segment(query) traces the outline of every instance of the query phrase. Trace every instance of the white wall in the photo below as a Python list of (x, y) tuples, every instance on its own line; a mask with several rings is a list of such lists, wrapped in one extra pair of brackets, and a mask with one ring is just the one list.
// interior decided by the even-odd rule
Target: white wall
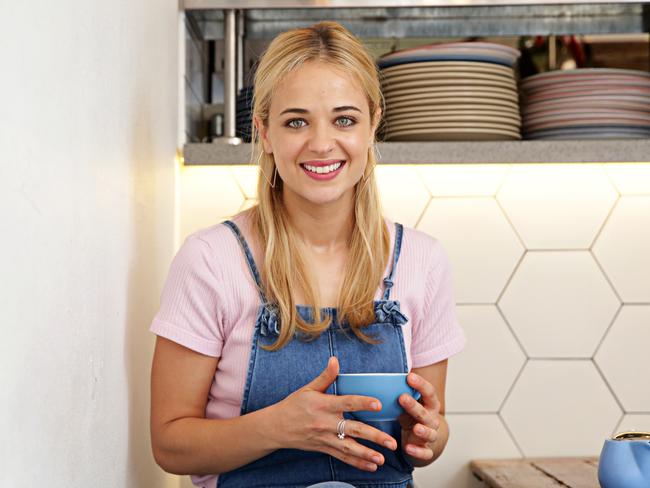
[(149, 370), (154, 337), (146, 330), (155, 311), (174, 246), (174, 179), (178, 124), (178, 8), (176, 0), (120, 0), (100, 3), (78, 0), (11, 2), (0, 2), (0, 152), (0, 250), (0, 306), (0, 487), (165, 487), (164, 475), (153, 462), (149, 441)]

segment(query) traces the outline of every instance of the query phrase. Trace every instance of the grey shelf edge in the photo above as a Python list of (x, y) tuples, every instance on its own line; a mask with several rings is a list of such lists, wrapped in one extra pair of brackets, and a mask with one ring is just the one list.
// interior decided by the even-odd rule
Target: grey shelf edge
[[(521, 141), (421, 142), (387, 142), (377, 144), (382, 155), (380, 164), (442, 164), (447, 163), (470, 164), (517, 163), (596, 163), (619, 162), (650, 162), (650, 139), (629, 139), (625, 140), (565, 140)], [(183, 148), (184, 165), (223, 165), (250, 164), (251, 144), (232, 145), (217, 143), (188, 143)]]
[(339, 8), (414, 7), (443, 7), (476, 6), (494, 6), (505, 5), (509, 6), (528, 5), (594, 4), (611, 3), (617, 4), (632, 3), (645, 3), (638, 0), (179, 0), (179, 6), (184, 10), (221, 9), (264, 9), (287, 8)]

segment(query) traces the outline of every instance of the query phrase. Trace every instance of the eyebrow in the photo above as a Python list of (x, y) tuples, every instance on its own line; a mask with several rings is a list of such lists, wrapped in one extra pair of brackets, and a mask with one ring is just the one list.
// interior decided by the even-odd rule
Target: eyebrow
[[(362, 113), (360, 109), (355, 106), (349, 105), (345, 105), (347, 106), (342, 106), (336, 107), (331, 111), (336, 112), (341, 112), (345, 111), (352, 110)], [(287, 108), (279, 114), (283, 115), (287, 113), (293, 113), (306, 114), (310, 112), (305, 109), (301, 108)]]

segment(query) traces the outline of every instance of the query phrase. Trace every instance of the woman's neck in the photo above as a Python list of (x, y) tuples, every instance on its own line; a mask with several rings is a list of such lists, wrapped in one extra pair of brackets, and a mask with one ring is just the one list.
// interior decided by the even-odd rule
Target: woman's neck
[(327, 254), (340, 252), (348, 247), (354, 224), (354, 197), (353, 192), (349, 192), (336, 201), (323, 205), (317, 205), (307, 201), (294, 194), (287, 194), (283, 195), (285, 207), (292, 225), (305, 244), (311, 250), (319, 254)]

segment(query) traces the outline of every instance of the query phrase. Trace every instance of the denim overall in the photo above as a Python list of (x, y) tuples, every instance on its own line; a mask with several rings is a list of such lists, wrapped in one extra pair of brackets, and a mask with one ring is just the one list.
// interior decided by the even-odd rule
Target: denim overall
[[(300, 332), (284, 347), (276, 351), (267, 351), (260, 346), (270, 345), (277, 340), (280, 327), (276, 308), (267, 301), (262, 289), (260, 276), (248, 245), (235, 222), (225, 221), (240, 242), (250, 269), (259, 291), (261, 302), (255, 325), (246, 382), (240, 414), (244, 415), (279, 402), (317, 377), (325, 367), (330, 356), (338, 356), (341, 373), (385, 372), (391, 373), (408, 372), (402, 327), (409, 319), (401, 313), (398, 301), (390, 300), (392, 281), (400, 253), (403, 229), (401, 224), (396, 224), (394, 252), (390, 273), (384, 280), (385, 290), (382, 300), (375, 300), (375, 322), (363, 329), (364, 333), (382, 342), (374, 345), (358, 340), (346, 323), (339, 324), (336, 307), (321, 308), (321, 313), (332, 317), (332, 325), (316, 339), (309, 342), (302, 341)], [(244, 487), (250, 488), (263, 487), (301, 488), (324, 481), (344, 481), (357, 487), (378, 488), (406, 488), (412, 485), (412, 466), (401, 450), (401, 430), (398, 421), (388, 422), (368, 422), (368, 424), (388, 433), (398, 441), (396, 452), (361, 438), (357, 441), (381, 453), (386, 462), (374, 472), (362, 471), (324, 453), (292, 449), (280, 449), (255, 461), (219, 476), (217, 488)], [(297, 304), (297, 312), (308, 323), (313, 322), (312, 307)], [(335, 382), (327, 390), (327, 394), (336, 394)], [(332, 425), (332, 438), (336, 437), (336, 425)], [(345, 418), (351, 418), (350, 414), (344, 413)]]

